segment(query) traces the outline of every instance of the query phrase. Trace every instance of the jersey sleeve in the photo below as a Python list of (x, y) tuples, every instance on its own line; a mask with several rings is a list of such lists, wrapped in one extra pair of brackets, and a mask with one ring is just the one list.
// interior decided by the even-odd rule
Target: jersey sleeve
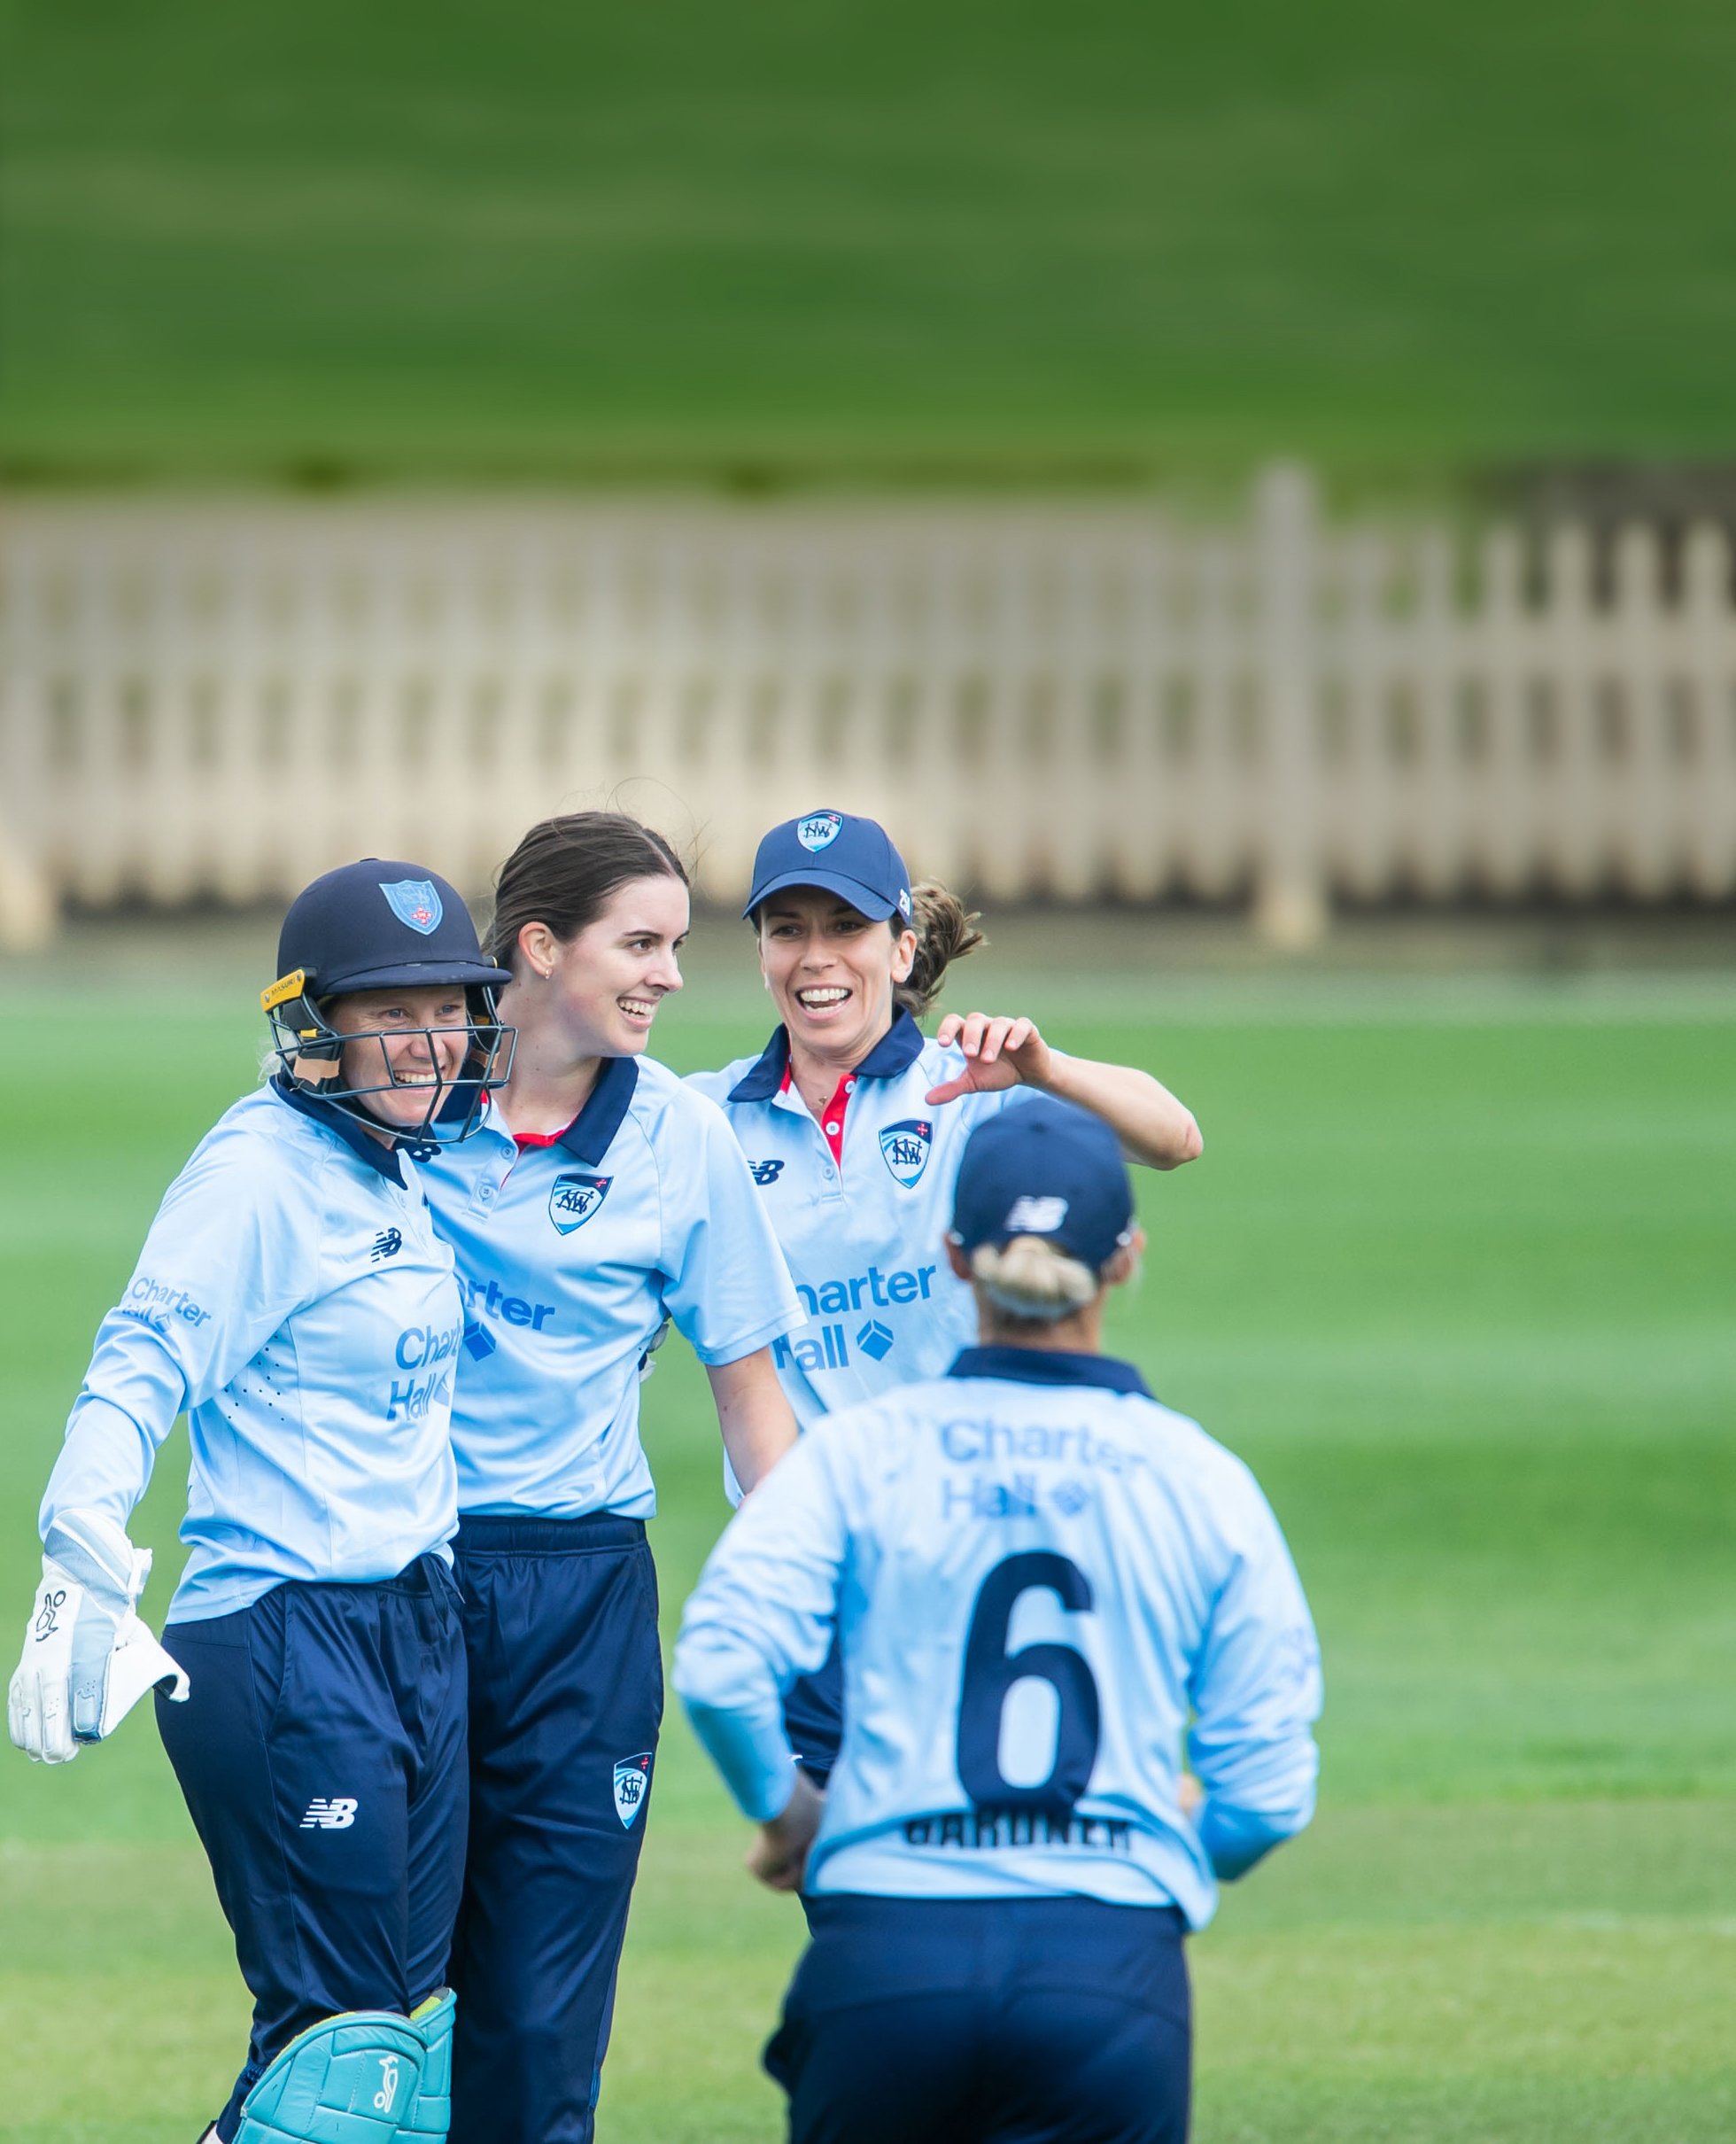
[(793, 1789), (795, 1759), (783, 1724), (782, 1697), (797, 1676), (817, 1672), (829, 1651), (851, 1527), (835, 1461), (840, 1441), (837, 1427), (828, 1423), (787, 1455), (727, 1526), (686, 1607), (671, 1676), (699, 1738), (745, 1815), (763, 1822), (782, 1812)]
[(664, 1307), (704, 1364), (732, 1363), (753, 1353), (804, 1322), (786, 1262), (740, 1147), (721, 1109), (691, 1091), (681, 1094), (681, 1136), (659, 1160), (663, 1233), (661, 1257)]
[(1318, 1646), (1306, 1597), (1278, 1523), (1252, 1476), (1242, 1471), (1228, 1546), (1227, 1569), (1216, 1593), (1190, 1690), (1195, 1717), (1189, 1741), (1191, 1761), (1206, 1795), (1197, 1829), (1216, 1874), (1228, 1881), (1242, 1874), (1273, 1846), (1303, 1829), (1313, 1814), (1319, 1760), (1312, 1728), (1321, 1709), (1321, 1686)]
[(252, 1137), (220, 1130), (200, 1149), (166, 1194), (121, 1301), (104, 1320), (41, 1507), (40, 1527), (43, 1536), (59, 1512), (75, 1509), (101, 1511), (124, 1527), (149, 1481), (155, 1457), (181, 1412), (211, 1399), (234, 1379), (295, 1309), (310, 1300), (317, 1286), (320, 1231), (314, 1201), (294, 1178), (287, 1157)]

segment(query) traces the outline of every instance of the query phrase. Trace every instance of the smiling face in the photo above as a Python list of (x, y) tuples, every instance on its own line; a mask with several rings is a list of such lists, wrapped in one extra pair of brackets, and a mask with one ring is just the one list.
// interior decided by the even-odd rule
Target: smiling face
[(891, 1027), (894, 984), (908, 979), (918, 947), (915, 934), (907, 928), (895, 936), (885, 921), (872, 921), (841, 897), (822, 889), (792, 888), (770, 896), (756, 915), (763, 978), (796, 1052), (845, 1067), (858, 1064)]
[(664, 996), (683, 987), (677, 955), (687, 935), (691, 911), (686, 887), (672, 876), (661, 874), (632, 880), (612, 893), (596, 920), (563, 943), (538, 923), (525, 926), (519, 935), (520, 952), (535, 981), (540, 1017), (556, 1027), (570, 1058), (635, 1055), (645, 1050), (658, 1006)]
[(359, 1037), (345, 1044), (340, 1062), (342, 1084), (348, 1090), (379, 1089), (359, 1096), (360, 1106), (390, 1130), (415, 1130), (425, 1122), (438, 1083), (450, 1083), (461, 1072), (470, 1042), (467, 998), (461, 984), (399, 987), (343, 995), (326, 1006), (326, 1018), (338, 1033)]

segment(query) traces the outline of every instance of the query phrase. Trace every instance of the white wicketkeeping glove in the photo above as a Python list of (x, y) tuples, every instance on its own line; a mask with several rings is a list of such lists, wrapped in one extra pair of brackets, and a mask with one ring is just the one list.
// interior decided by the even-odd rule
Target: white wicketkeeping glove
[(146, 1691), (167, 1681), (174, 1701), (185, 1701), (190, 1681), (134, 1611), (151, 1565), (151, 1552), (137, 1550), (114, 1520), (92, 1511), (72, 1511), (58, 1517), (46, 1534), (43, 1579), (25, 1635), (23, 1655), (8, 1692), (8, 1728), (12, 1741), (33, 1759), (56, 1764), (74, 1759), (81, 1744), (107, 1736)]

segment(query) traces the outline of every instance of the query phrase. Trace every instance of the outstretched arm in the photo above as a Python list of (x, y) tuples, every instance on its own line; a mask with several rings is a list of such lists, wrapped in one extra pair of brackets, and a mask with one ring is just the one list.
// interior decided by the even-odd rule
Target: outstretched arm
[(66, 1762), (84, 1742), (105, 1738), (150, 1687), (167, 1682), (176, 1699), (186, 1697), (188, 1679), (152, 1637), (135, 1611), (151, 1559), (134, 1548), (124, 1530), (177, 1415), (227, 1386), (309, 1288), (317, 1273), (317, 1217), (288, 1177), (271, 1177), (237, 1136), (208, 1139), (167, 1193), (121, 1302), (105, 1320), (39, 1513), (44, 1551), (43, 1576), (7, 1699), (10, 1736), (35, 1759)]
[(1085, 1107), (1111, 1125), (1130, 1161), (1155, 1169), (1170, 1169), (1197, 1158), (1204, 1144), (1193, 1114), (1152, 1076), (1140, 1068), (1073, 1056), (1050, 1046), (1030, 1019), (973, 1014), (946, 1015), (936, 1032), (938, 1043), (960, 1048), (967, 1061), (959, 1076), (930, 1091), (925, 1099), (936, 1107), (973, 1091), (991, 1091), (1024, 1084)]

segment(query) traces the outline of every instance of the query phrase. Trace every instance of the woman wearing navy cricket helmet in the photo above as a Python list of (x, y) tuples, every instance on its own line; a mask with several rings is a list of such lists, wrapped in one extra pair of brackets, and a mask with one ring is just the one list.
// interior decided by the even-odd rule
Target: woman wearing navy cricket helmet
[[(465, 1666), (450, 1556), (458, 1509), (447, 1417), (462, 1317), (451, 1249), (435, 1235), (415, 1167), (438, 1115), (461, 1135), (511, 1056), (491, 994), (508, 976), (484, 957), (461, 898), (446, 882), (411, 863), (370, 859), (326, 874), (293, 902), (280, 934), (277, 981), (262, 996), (276, 1038), (276, 1074), (221, 1117), (168, 1190), (120, 1305), (105, 1319), (41, 1509), (44, 1574), (7, 1704), (12, 1737), (35, 1759), (63, 1763), (105, 1736), (153, 1685), (161, 1735), (207, 1856), (255, 2008), (247, 2061), (207, 2137), (224, 2144), (388, 2143), (446, 2136), (453, 1999), (441, 1986), (459, 1896), (466, 1822)], [(125, 1532), (159, 1450), (184, 1409), (191, 1448), (184, 1571), (159, 1647), (136, 1612), (151, 1562)]]
[[(1321, 1673), (1310, 1615), (1279, 1526), (1251, 1472), (1195, 1424), (1154, 1401), (1135, 1368), (1099, 1352), (1104, 1295), (1128, 1276), (1140, 1247), (1128, 1177), (1111, 1131), (1083, 1112), (1044, 1098), (979, 1126), (965, 1143), (943, 1257), (974, 1297), (980, 1338), (939, 1378), (904, 1386), (829, 1418), (732, 1521), (688, 1603), (673, 1667), (676, 1687), (740, 1808), (763, 1826), (749, 1867), (774, 1889), (802, 1888), (812, 1934), (764, 2061), (788, 2094), (791, 2144), (1184, 2144), (1190, 2102), (1190, 2000), (1182, 1940), (1212, 1917), (1218, 1890), (1307, 1822), (1314, 1806)], [(849, 1692), (843, 1743), (825, 1795), (810, 1788), (786, 1736), (779, 1697), (824, 1656), (836, 1620)], [(1190, 1806), (1181, 1764), (1184, 1745), (1204, 1798)]]
[[(778, 825), (759, 843), (745, 916), (755, 925), (763, 975), (781, 1022), (763, 1053), (690, 1082), (722, 1105), (748, 1156), (809, 1321), (774, 1347), (773, 1360), (801, 1425), (912, 1379), (941, 1375), (975, 1332), (971, 1291), (951, 1273), (939, 1250), (964, 1142), (976, 1126), (1035, 1091), (1070, 1101), (1100, 1117), (1133, 1161), (1167, 1170), (1197, 1157), (1202, 1138), (1191, 1113), (1145, 1070), (1062, 1053), (1025, 1017), (948, 1014), (928, 1041), (917, 1025), (936, 1000), (949, 965), (982, 943), (959, 901), (942, 886), (913, 883), (900, 853), (877, 821), (824, 809)], [(788, 1724), (803, 1767), (823, 1785), (840, 1733), (841, 1681), (835, 1658), (791, 1695)]]
[(661, 1000), (682, 985), (678, 956), (690, 921), (686, 872), (665, 840), (625, 814), (589, 811), (533, 827), (501, 869), (489, 946), (512, 977), (500, 1003), (519, 1037), (511, 1078), (491, 1092), (477, 1138), (446, 1152), (425, 1173), (438, 1226), (455, 1247), (469, 1315), (453, 1420), (461, 1519), (456, 1550), (470, 1670), (471, 1830), (451, 1977), (458, 1996), (452, 2123), (453, 2144), (579, 2144), (591, 2138), (628, 1906), (642, 1840), (663, 1700), (655, 1577), (644, 1527), (656, 1500), (639, 1430), (639, 1383), (671, 1320), (706, 1365), (728, 1461), (750, 1488), (794, 1441), (796, 1428), (769, 1360), (769, 1344), (800, 1322), (801, 1311), (742, 1154), (720, 1112), (643, 1053)]

